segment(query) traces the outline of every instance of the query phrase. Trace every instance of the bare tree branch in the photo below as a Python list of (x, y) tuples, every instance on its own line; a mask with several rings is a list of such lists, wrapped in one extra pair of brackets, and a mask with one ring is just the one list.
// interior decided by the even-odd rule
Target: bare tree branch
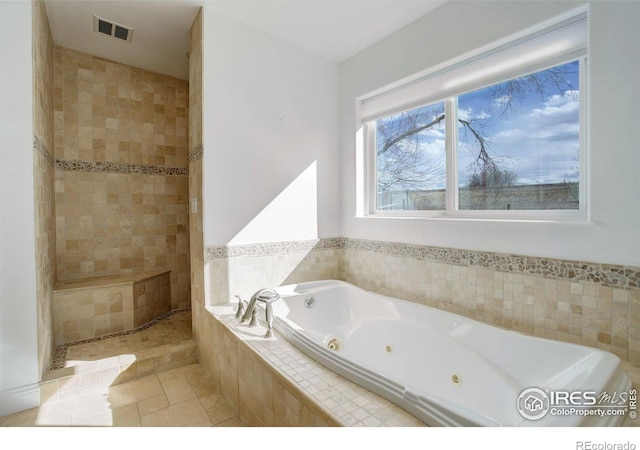
[(493, 158), (490, 155), (488, 151), (486, 138), (477, 130), (472, 126), (472, 121), (458, 119), (458, 122), (462, 124), (465, 128), (472, 133), (477, 142), (479, 146), (479, 151), (475, 163), (483, 168), (493, 169), (497, 167), (497, 165)]
[(410, 137), (425, 130), (433, 127), (445, 119), (445, 114), (441, 114), (432, 121), (428, 123), (406, 131), (386, 141), (382, 148), (378, 149), (377, 154), (379, 156), (401, 141)]
[(543, 99), (551, 94), (549, 92), (555, 88), (559, 94), (575, 91), (575, 87), (571, 83), (567, 81), (571, 75), (573, 75), (577, 72), (569, 67), (571, 66), (563, 65), (532, 74), (510, 80), (495, 85), (490, 88), (488, 92), (490, 98), (494, 99), (500, 115), (505, 115), (508, 113), (517, 113), (520, 101), (535, 92)]

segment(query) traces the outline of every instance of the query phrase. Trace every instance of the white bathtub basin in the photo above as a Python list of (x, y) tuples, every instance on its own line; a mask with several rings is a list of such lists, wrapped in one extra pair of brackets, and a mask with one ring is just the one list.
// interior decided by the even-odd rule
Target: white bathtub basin
[[(595, 395), (627, 392), (631, 388), (630, 380), (620, 366), (621, 360), (611, 353), (588, 347), (527, 336), (488, 325), (457, 315), (414, 303), (375, 294), (341, 281), (329, 280), (279, 287), (281, 300), (274, 302), (275, 328), (303, 352), (335, 372), (393, 402), (429, 425), (438, 426), (587, 426), (620, 425), (625, 416), (606, 412), (623, 408), (609, 404), (584, 407)], [(528, 388), (536, 388), (552, 399), (544, 406), (548, 413), (533, 420), (524, 417), (518, 409), (526, 401), (540, 399), (540, 392), (531, 398), (518, 400), (521, 393)], [(570, 402), (555, 403), (554, 395), (577, 392)], [(534, 415), (542, 414), (534, 408)], [(582, 412), (572, 412), (571, 407)]]

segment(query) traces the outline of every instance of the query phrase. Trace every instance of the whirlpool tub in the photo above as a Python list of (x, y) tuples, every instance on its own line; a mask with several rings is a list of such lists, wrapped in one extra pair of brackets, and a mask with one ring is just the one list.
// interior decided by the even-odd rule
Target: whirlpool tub
[(617, 356), (594, 348), (527, 336), (488, 325), (454, 314), (414, 303), (375, 294), (341, 281), (328, 280), (284, 286), (277, 289), (282, 299), (273, 303), (275, 329), (306, 354), (333, 371), (391, 401), (429, 425), (436, 426), (610, 426), (622, 425), (631, 383)]

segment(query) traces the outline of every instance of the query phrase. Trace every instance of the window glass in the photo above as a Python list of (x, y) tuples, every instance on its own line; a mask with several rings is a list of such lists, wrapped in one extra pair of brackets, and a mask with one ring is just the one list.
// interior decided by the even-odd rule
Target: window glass
[(459, 205), (460, 210), (570, 210), (579, 208), (579, 161), (580, 151), (579, 128), (579, 63), (575, 61), (458, 96), (458, 144), (457, 149), (458, 167)]
[(376, 184), (377, 188), (376, 205), (377, 210), (445, 210), (446, 163), (445, 142), (444, 103), (440, 103), (422, 107), (392, 115), (376, 121)]
[[(440, 102), (393, 114), (374, 121), (375, 143), (369, 154), (375, 153), (375, 211), (398, 210), (412, 211), (553, 210), (578, 210), (580, 194), (580, 110), (579, 61), (574, 61), (469, 92)], [(457, 184), (457, 191), (448, 197), (446, 187)], [(453, 167), (447, 167), (447, 159), (458, 163)]]

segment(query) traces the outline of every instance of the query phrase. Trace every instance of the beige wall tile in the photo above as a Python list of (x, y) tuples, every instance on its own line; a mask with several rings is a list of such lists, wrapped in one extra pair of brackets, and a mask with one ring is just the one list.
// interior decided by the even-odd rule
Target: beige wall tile
[(57, 264), (56, 253), (55, 204), (55, 171), (53, 157), (55, 142), (54, 127), (60, 122), (56, 116), (56, 99), (61, 98), (62, 92), (57, 92), (54, 79), (55, 68), (54, 57), (54, 46), (44, 1), (33, 1), (32, 19), (33, 41), (33, 83), (34, 175), (35, 211), (36, 284), (38, 319), (38, 364), (41, 377), (47, 372), (55, 347), (55, 339), (53, 311), (53, 287), (56, 281)]
[[(171, 269), (171, 298), (173, 310), (190, 306), (189, 261), (189, 242), (186, 228), (178, 228), (177, 224), (188, 224), (188, 178), (184, 176), (91, 172), (56, 170), (56, 237), (59, 244), (57, 251), (57, 280), (70, 280), (90, 277), (167, 269)], [(185, 125), (176, 121), (176, 105), (180, 105), (186, 118), (188, 114), (188, 82), (109, 61), (56, 45), (53, 52), (56, 105), (56, 126), (52, 149), (57, 159), (107, 163), (127, 163), (184, 168), (188, 167), (188, 141)], [(147, 117), (135, 113), (146, 106), (156, 112)], [(154, 92), (152, 96), (145, 96), (145, 92)]]

